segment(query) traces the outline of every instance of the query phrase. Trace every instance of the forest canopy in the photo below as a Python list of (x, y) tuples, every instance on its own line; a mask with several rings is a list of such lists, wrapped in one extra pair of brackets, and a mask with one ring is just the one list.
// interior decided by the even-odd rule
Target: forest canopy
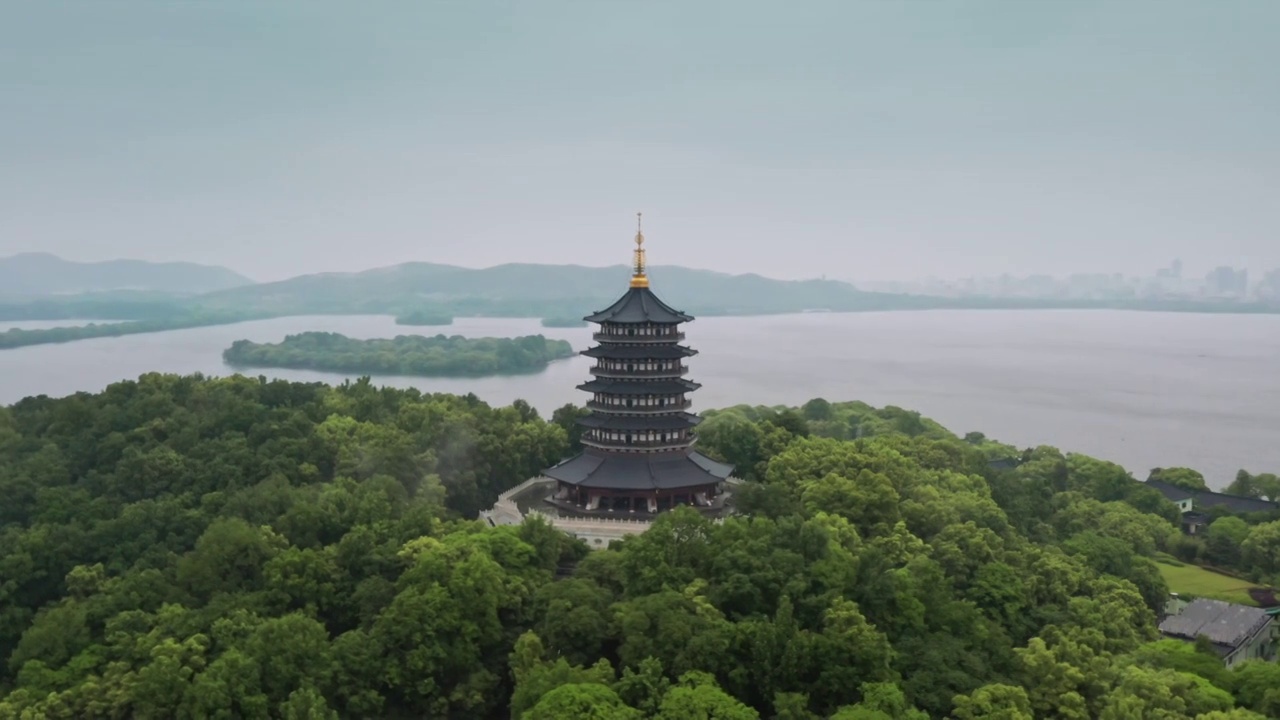
[(281, 343), (256, 343), (245, 340), (237, 341), (223, 353), (224, 361), (235, 367), (258, 367), (304, 369), (369, 374), (478, 377), (486, 375), (540, 372), (552, 361), (571, 357), (575, 354), (569, 342), (534, 335), (511, 338), (468, 338), (440, 334), (435, 336), (404, 335), (389, 339), (358, 340), (336, 333), (309, 332), (287, 336)]
[(499, 494), (573, 451), (571, 428), (581, 409), (566, 405), (546, 420), (524, 401), (496, 409), (475, 398), (376, 387), (366, 379), (334, 387), (239, 377), (220, 379), (152, 374), (90, 394), (29, 398), (0, 411), (0, 718), (574, 718), (871, 719), (1192, 718), (1224, 720), (1280, 716), (1280, 665), (1251, 661), (1229, 670), (1203, 645), (1160, 639), (1155, 619), (1170, 590), (1155, 564), (1164, 553), (1221, 553), (1243, 574), (1265, 583), (1280, 574), (1280, 524), (1274, 516), (1215, 519), (1207, 542), (1179, 532), (1177, 509), (1116, 465), (1047, 447), (1019, 451), (974, 433), (961, 438), (911, 410), (815, 400), (799, 408), (736, 407), (706, 415), (700, 448), (740, 466), (739, 514), (717, 524), (686, 508), (665, 514), (645, 533), (596, 551), (540, 522), (493, 528), (473, 518)]

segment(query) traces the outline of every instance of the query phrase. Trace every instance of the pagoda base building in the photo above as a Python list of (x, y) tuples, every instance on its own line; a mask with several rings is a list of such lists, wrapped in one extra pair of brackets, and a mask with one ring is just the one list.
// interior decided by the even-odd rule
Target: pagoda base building
[(586, 405), (591, 414), (581, 419), (583, 451), (508, 492), (483, 517), (493, 524), (516, 524), (532, 513), (542, 515), (555, 525), (600, 547), (615, 538), (643, 530), (654, 515), (683, 504), (714, 516), (730, 511), (728, 490), (735, 482), (732, 466), (714, 460), (696, 451), (694, 429), (702, 419), (690, 412), (689, 394), (701, 386), (687, 379), (686, 359), (697, 353), (685, 344), (681, 325), (695, 319), (663, 303), (651, 290), (645, 266), (644, 236), (638, 228), (630, 289), (612, 305), (583, 319), (600, 325), (592, 337), (597, 344), (581, 353), (596, 360), (591, 380), (577, 387), (591, 395)]
[(613, 456), (587, 449), (581, 454), (545, 471), (544, 475), (558, 481), (554, 501), (589, 511), (611, 511), (657, 513), (682, 505), (714, 509), (722, 495), (723, 483), (732, 474), (732, 467), (695, 452), (672, 452), (629, 458)]

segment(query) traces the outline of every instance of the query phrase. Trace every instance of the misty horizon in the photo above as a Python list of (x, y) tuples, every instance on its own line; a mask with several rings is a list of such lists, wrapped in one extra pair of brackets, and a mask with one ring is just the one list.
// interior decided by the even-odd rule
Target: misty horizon
[(1254, 2), (1089, 2), (912, 4), (816, 2), (790, 8), (764, 3), (649, 3), (639, 6), (491, 2), (410, 7), (392, 15), (329, 2), (273, 6), (234, 1), (211, 4), (13, 4), (0, 10), (0, 143), (0, 256), (41, 251), (79, 262), (122, 258), (219, 264), (259, 281), (426, 261), (479, 269), (513, 262), (615, 267), (627, 263), (635, 211), (644, 211), (651, 263), (788, 279), (901, 280), (936, 277), (1093, 273), (1148, 275), (1178, 257), (1191, 277), (1223, 264), (1260, 272), (1280, 265), (1280, 96), (1272, 77), (1280, 52), (1271, 37), (1280, 5)]
[[(578, 267), (588, 269), (617, 269), (622, 276), (631, 273), (631, 265), (623, 262), (596, 265), (574, 262), (503, 261), (486, 265), (465, 265), (457, 263), (441, 263), (428, 260), (412, 260), (386, 265), (317, 271), (266, 279), (261, 279), (232, 265), (213, 263), (201, 263), (185, 260), (148, 259), (124, 257), (112, 257), (90, 260), (82, 260), (39, 251), (29, 251), (1, 257), (2, 260), (28, 255), (43, 255), (65, 261), (90, 264), (140, 260), (156, 264), (189, 263), (211, 267), (222, 267), (257, 283), (264, 284), (280, 282), (307, 275), (351, 275), (389, 269), (408, 264), (430, 264), (472, 270), (486, 270), (507, 265), (530, 266)], [(924, 276), (916, 278), (890, 278), (874, 281), (862, 280), (858, 278), (823, 274), (813, 276), (784, 278), (760, 271), (729, 272), (713, 267), (700, 267), (679, 263), (648, 263), (649, 275), (659, 274), (666, 266), (731, 275), (754, 275), (770, 279), (803, 281), (820, 280), (850, 283), (867, 282), (903, 283), (928, 281), (932, 279), (959, 280), (980, 278), (1045, 276), (1059, 278), (1078, 276), (1122, 275), (1126, 277), (1150, 277), (1152, 272), (1127, 274), (1102, 269), (1072, 273), (1005, 273), (989, 275), (957, 276)], [(1184, 276), (1196, 280), (1201, 275), (1193, 268)]]

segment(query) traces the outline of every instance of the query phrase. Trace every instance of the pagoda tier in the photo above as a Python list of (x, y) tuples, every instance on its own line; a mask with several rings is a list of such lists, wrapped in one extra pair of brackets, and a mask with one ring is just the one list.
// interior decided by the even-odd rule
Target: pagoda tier
[(681, 345), (628, 345), (609, 342), (581, 351), (581, 355), (600, 359), (650, 361), (675, 360), (696, 355), (697, 350)]
[(650, 510), (682, 503), (705, 504), (718, 493), (720, 483), (731, 475), (733, 468), (694, 451), (694, 429), (702, 419), (689, 412), (689, 395), (702, 385), (684, 378), (689, 368), (683, 361), (697, 352), (681, 343), (685, 338), (680, 325), (695, 318), (665, 304), (651, 291), (644, 269), (643, 236), (637, 232), (635, 269), (628, 292), (607, 308), (583, 318), (600, 326), (592, 336), (598, 344), (580, 354), (596, 359), (590, 379), (577, 388), (592, 394), (587, 406), (591, 413), (580, 421), (584, 452), (544, 471), (561, 484), (560, 498), (593, 509), (635, 509), (644, 503)]
[(682, 379), (663, 379), (657, 380), (645, 378), (641, 373), (645, 371), (632, 371), (633, 378), (620, 377), (605, 379), (596, 379), (577, 386), (577, 389), (601, 395), (674, 395), (695, 391), (702, 386), (698, 383)]
[(672, 414), (649, 416), (630, 416), (601, 413), (594, 413), (579, 421), (584, 428), (623, 431), (654, 430), (684, 430), (691, 429), (703, 421), (699, 416), (685, 412), (679, 412)]
[[(598, 450), (630, 453), (688, 451), (695, 441), (692, 430), (700, 419), (684, 411), (689, 405), (687, 394), (698, 389), (700, 384), (680, 377), (689, 370), (679, 359), (682, 354), (654, 350), (681, 349), (675, 344), (655, 345), (651, 341), (641, 345), (627, 345), (623, 341), (603, 344), (600, 348), (637, 351), (633, 358), (619, 359), (601, 354), (591, 372), (596, 378), (577, 387), (593, 395), (588, 407), (594, 412), (580, 422), (585, 429), (580, 439), (584, 446)], [(591, 317), (601, 318), (601, 336), (624, 338), (638, 337), (675, 337), (677, 325), (654, 323), (641, 316), (636, 323), (620, 323), (598, 312)], [(652, 293), (645, 287), (628, 294), (632, 304), (623, 308), (632, 317), (636, 307), (652, 309), (666, 307), (654, 298), (652, 302), (644, 298)], [(672, 358), (650, 357), (663, 354), (676, 356)], [(661, 319), (667, 319), (669, 313), (663, 312)]]
[[(649, 288), (647, 282), (643, 284), (633, 284), (630, 290), (608, 308), (584, 317), (585, 321), (613, 325), (613, 328), (602, 328), (602, 334), (610, 329), (620, 330), (620, 334), (634, 334), (635, 326), (647, 326), (653, 324), (674, 326), (679, 323), (693, 321), (693, 317), (672, 308), (661, 301)], [(674, 327), (666, 328), (674, 332)]]

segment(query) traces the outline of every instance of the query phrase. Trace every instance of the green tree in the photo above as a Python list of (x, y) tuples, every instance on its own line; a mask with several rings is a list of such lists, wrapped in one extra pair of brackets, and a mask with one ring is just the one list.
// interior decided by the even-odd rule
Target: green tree
[(322, 694), (309, 686), (305, 686), (293, 691), (285, 702), (281, 703), (278, 710), (278, 716), (283, 720), (335, 720), (339, 719), (339, 714), (330, 708)]
[(1240, 546), (1243, 565), (1263, 577), (1275, 577), (1280, 571), (1280, 520), (1254, 526)]
[(1209, 491), (1204, 476), (1198, 471), (1183, 467), (1173, 467), (1171, 468), (1153, 468), (1149, 476), (1149, 480), (1157, 480), (1189, 490), (1198, 491)]
[(1280, 717), (1280, 664), (1255, 660), (1239, 664), (1231, 674), (1229, 688), (1233, 691), (1238, 702), (1256, 712), (1268, 717)]
[(1254, 475), (1241, 468), (1237, 474), (1235, 480), (1224, 489), (1225, 493), (1275, 501), (1280, 500), (1280, 478), (1275, 474), (1266, 473)]
[(830, 720), (927, 720), (929, 715), (911, 706), (901, 689), (895, 683), (866, 683), (861, 687), (862, 701), (854, 705), (843, 707), (831, 716)]
[(551, 422), (562, 428), (565, 432), (568, 440), (568, 453), (576, 453), (582, 449), (581, 438), (584, 428), (577, 422), (591, 413), (587, 408), (572, 404), (567, 404), (558, 408), (552, 413)]
[(705, 673), (692, 672), (682, 675), (678, 684), (667, 692), (662, 701), (657, 716), (658, 720), (759, 720), (759, 713), (731, 697), (718, 687), (713, 677)]
[(1195, 717), (1206, 713), (1230, 711), (1234, 704), (1231, 694), (1215, 687), (1203, 678), (1173, 670), (1155, 670), (1134, 666), (1123, 670), (1118, 685), (1102, 699), (1101, 720), (1126, 720), (1133, 717), (1150, 718), (1154, 720), (1172, 720), (1176, 718)]
[(1236, 567), (1241, 561), (1241, 546), (1250, 534), (1250, 528), (1241, 518), (1231, 516), (1214, 519), (1206, 529), (1205, 540), (1205, 557), (1210, 563), (1225, 567)]
[(1033, 720), (1030, 702), (1025, 691), (1019, 687), (1002, 684), (992, 684), (981, 687), (968, 696), (957, 696), (954, 701), (955, 705), (953, 716), (958, 720)]
[(585, 720), (640, 720), (644, 717), (639, 711), (625, 705), (614, 691), (607, 686), (593, 683), (561, 685), (545, 694), (535, 706), (521, 716), (527, 720), (560, 720), (564, 718), (581, 718)]
[(673, 684), (665, 675), (661, 662), (651, 656), (639, 662), (636, 668), (624, 667), (622, 672), (614, 687), (621, 698), (630, 706), (640, 709), (647, 717), (657, 713), (662, 699)]
[[(543, 698), (557, 688), (568, 686), (576, 687), (591, 684), (607, 688), (614, 679), (613, 669), (605, 660), (590, 668), (570, 665), (563, 657), (549, 662), (540, 638), (532, 632), (526, 632), (517, 641), (510, 657), (510, 666), (515, 685), (510, 705), (511, 717), (516, 720), (530, 716), (531, 710), (540, 705)], [(576, 691), (573, 696), (591, 696)], [(563, 705), (564, 699), (552, 704)], [(610, 694), (617, 698), (610, 689)]]
[(573, 578), (543, 586), (535, 596), (536, 612), (540, 619), (537, 625), (538, 632), (550, 647), (572, 664), (587, 664), (602, 656), (603, 646), (614, 634), (611, 606), (614, 599), (609, 592), (589, 580)]

